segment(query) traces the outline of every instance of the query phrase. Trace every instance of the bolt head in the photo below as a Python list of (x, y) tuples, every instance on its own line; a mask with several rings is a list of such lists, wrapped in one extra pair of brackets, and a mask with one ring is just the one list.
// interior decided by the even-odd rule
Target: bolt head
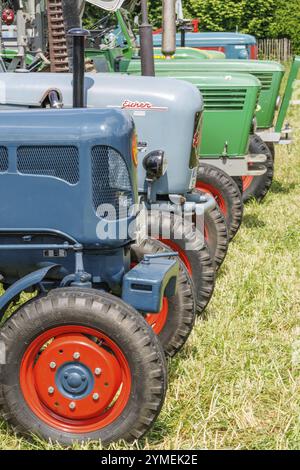
[(69, 405), (70, 410), (75, 410), (76, 406), (75, 402), (71, 402)]
[(48, 391), (49, 395), (53, 395), (55, 390), (54, 387), (50, 386), (48, 389)]
[(79, 360), (80, 358), (80, 353), (79, 352), (75, 352), (73, 355), (74, 360)]
[(56, 363), (55, 362), (51, 362), (49, 365), (50, 367), (50, 369), (54, 370), (56, 367)]
[(96, 368), (95, 370), (95, 374), (96, 376), (100, 376), (102, 372), (101, 368)]
[(100, 398), (98, 393), (94, 393), (93, 395), (93, 399), (94, 401), (98, 401), (99, 399)]

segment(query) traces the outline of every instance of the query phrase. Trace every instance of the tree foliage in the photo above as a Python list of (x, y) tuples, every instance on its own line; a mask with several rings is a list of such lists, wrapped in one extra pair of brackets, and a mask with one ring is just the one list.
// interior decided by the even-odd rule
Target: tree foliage
[(185, 12), (187, 17), (200, 18), (200, 26), (202, 30), (229, 31), (237, 31), (254, 34), (258, 37), (265, 36), (271, 22), (273, 22), (274, 12), (276, 4), (276, 0), (189, 0), (188, 2), (184, 2), (185, 6)]
[(293, 47), (293, 51), (298, 54), (300, 54), (300, 4), (299, 0), (277, 0), (277, 6), (276, 11), (274, 17), (274, 21), (270, 27), (270, 36), (277, 37), (289, 37), (292, 41)]

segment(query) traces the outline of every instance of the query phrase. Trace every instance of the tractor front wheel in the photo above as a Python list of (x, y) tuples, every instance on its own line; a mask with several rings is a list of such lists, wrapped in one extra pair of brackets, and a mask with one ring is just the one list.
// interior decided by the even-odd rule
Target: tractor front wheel
[(164, 354), (156, 335), (138, 312), (117, 298), (105, 293), (100, 293), (91, 289), (86, 291), (74, 288), (57, 290), (24, 306), (8, 320), (0, 330), (0, 342), (4, 347), (6, 359), (0, 370), (0, 415), (11, 424), (15, 432), (28, 436), (33, 435), (69, 446), (76, 442), (101, 441), (103, 445), (123, 439), (130, 442), (144, 435), (156, 419), (164, 402), (167, 380), (167, 372)]
[[(194, 326), (196, 315), (196, 295), (193, 282), (184, 263), (180, 260), (180, 267), (177, 291), (175, 295), (171, 298), (164, 298), (161, 311), (157, 314), (149, 314), (145, 316), (147, 322), (158, 336), (165, 352), (169, 356), (174, 356), (183, 346), (187, 340)], [(133, 264), (137, 264), (143, 260), (145, 254), (155, 254), (170, 251), (170, 249), (157, 240), (146, 239), (141, 246), (133, 246), (131, 259)]]
[(273, 160), (275, 160), (276, 153), (275, 150), (275, 144), (272, 142), (266, 142), (267, 145), (272, 155)]
[(267, 159), (265, 164), (267, 171), (263, 175), (257, 176), (246, 176), (242, 178), (243, 182), (243, 201), (246, 202), (253, 198), (258, 201), (262, 201), (268, 192), (272, 184), (274, 173), (274, 159), (271, 151), (267, 144), (257, 135), (252, 135), (250, 141), (249, 152), (252, 154), (262, 154), (266, 155)]
[(192, 278), (194, 283), (196, 293), (198, 313), (202, 313), (207, 306), (214, 292), (216, 275), (214, 262), (207, 245), (204, 240), (204, 235), (198, 232), (195, 228), (193, 224), (187, 221), (183, 222), (183, 218), (177, 215), (159, 211), (148, 211), (148, 234), (149, 238), (159, 239), (162, 243), (178, 253)]
[(229, 243), (229, 238), (227, 226), (225, 218), (220, 210), (218, 206), (211, 211), (205, 214), (205, 223), (204, 228), (205, 238), (207, 245), (214, 260), (217, 271), (221, 267), (226, 257), (228, 251)]
[(243, 217), (243, 203), (241, 194), (237, 185), (233, 179), (228, 174), (212, 165), (206, 164), (200, 162), (196, 187), (198, 189), (211, 195), (215, 198), (221, 211), (225, 218), (228, 230), (229, 240), (232, 240), (237, 233), (241, 225)]

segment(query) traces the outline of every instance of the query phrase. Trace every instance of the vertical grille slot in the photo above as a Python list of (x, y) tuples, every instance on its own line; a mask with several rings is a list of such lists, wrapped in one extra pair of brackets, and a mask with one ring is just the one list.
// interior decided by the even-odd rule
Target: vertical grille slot
[(95, 146), (92, 150), (91, 161), (92, 159), (92, 193), (94, 210), (97, 213), (99, 206), (107, 206), (107, 211), (102, 212), (100, 215), (108, 220), (113, 220), (127, 217), (128, 209), (134, 202), (133, 193), (130, 176), (127, 166), (122, 156), (113, 148), (106, 146)]
[(239, 110), (243, 110), (247, 93), (247, 89), (235, 89), (237, 88), (229, 89), (205, 89), (201, 88), (201, 92), (203, 96), (204, 100), (204, 106), (205, 110), (212, 110), (225, 111), (230, 110), (234, 111)]
[(73, 185), (77, 184), (79, 181), (79, 152), (76, 146), (23, 146), (18, 148), (17, 153), (17, 168), (19, 173), (29, 175), (36, 175), (54, 177)]
[(9, 162), (8, 157), (8, 151), (6, 147), (0, 146), (0, 173), (4, 173), (8, 171)]

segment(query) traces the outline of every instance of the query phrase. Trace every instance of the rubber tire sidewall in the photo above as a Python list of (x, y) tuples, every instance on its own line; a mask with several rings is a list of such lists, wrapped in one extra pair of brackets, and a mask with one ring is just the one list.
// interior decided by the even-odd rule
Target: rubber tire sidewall
[[(12, 425), (15, 432), (28, 436), (32, 434), (67, 446), (75, 442), (97, 441), (101, 440), (103, 445), (123, 439), (129, 442), (144, 435), (153, 423), (160, 411), (165, 397), (167, 381), (167, 370), (163, 351), (156, 336), (140, 314), (120, 300), (108, 294), (98, 292), (91, 289), (81, 291), (77, 289), (70, 288), (53, 291), (50, 296), (41, 298), (24, 306), (4, 324), (0, 331), (0, 339), (6, 345), (7, 365), (1, 367), (0, 395), (1, 415)], [(131, 370), (133, 384), (129, 401), (122, 413), (113, 423), (100, 430), (82, 435), (62, 432), (46, 424), (33, 413), (25, 401), (20, 385), (19, 373), (21, 361), (29, 344), (45, 330), (67, 324), (82, 325), (97, 329), (108, 335), (118, 345), (125, 355)]]
[[(193, 329), (196, 317), (196, 294), (193, 281), (184, 263), (179, 259), (179, 273), (177, 291), (175, 295), (168, 299), (168, 307), (169, 307), (167, 320), (162, 330), (158, 336), (166, 355), (172, 357), (182, 349)], [(148, 239), (140, 246), (132, 245), (132, 261), (136, 263), (141, 262), (145, 254), (154, 254), (162, 252), (169, 252), (170, 250), (167, 246), (157, 240)]]
[(212, 256), (214, 260), (217, 271), (221, 266), (225, 260), (228, 251), (229, 243), (229, 239), (227, 226), (225, 218), (221, 212), (218, 206), (211, 211), (208, 211), (205, 215), (205, 225), (207, 233), (207, 237), (206, 242)]
[[(161, 211), (148, 211), (148, 234), (151, 235), (151, 228), (152, 224), (159, 229), (155, 237), (161, 239), (164, 233), (170, 233), (170, 241), (174, 242), (183, 251), (184, 251), (189, 263), (196, 293), (197, 303), (197, 310), (200, 315), (203, 312), (209, 303), (212, 297), (214, 291), (216, 278), (215, 266), (209, 250), (206, 244), (203, 240), (204, 236), (196, 231), (194, 225), (186, 223), (182, 239), (176, 239), (175, 235), (176, 231), (175, 227), (182, 223), (182, 218), (175, 214), (167, 214)], [(186, 251), (186, 242), (190, 248)]]
[(243, 210), (244, 210), (242, 198), (238, 187), (234, 180), (225, 172), (212, 165), (203, 163), (200, 162), (198, 171), (197, 182), (199, 185), (199, 189), (201, 189), (201, 182), (215, 188), (221, 194), (227, 209), (227, 213), (223, 214), (227, 224), (229, 240), (231, 241), (236, 235), (242, 223), (243, 217)]

